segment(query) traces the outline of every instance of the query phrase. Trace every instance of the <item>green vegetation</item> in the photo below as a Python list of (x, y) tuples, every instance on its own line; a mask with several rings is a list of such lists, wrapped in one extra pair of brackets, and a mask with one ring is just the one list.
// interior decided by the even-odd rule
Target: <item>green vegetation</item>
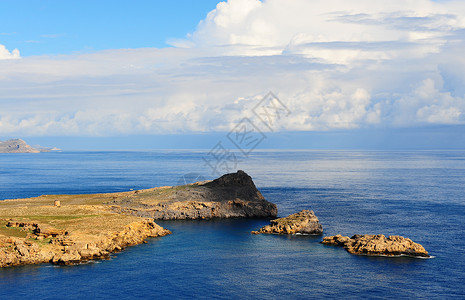
[(44, 246), (50, 244), (52, 239), (51, 238), (48, 238), (40, 240), (33, 239), (29, 239), (34, 242), (40, 246)]
[(25, 238), (28, 232), (23, 230), (21, 229), (23, 228), (13, 227), (7, 227), (5, 222), (0, 225), (0, 234), (7, 236), (23, 238)]

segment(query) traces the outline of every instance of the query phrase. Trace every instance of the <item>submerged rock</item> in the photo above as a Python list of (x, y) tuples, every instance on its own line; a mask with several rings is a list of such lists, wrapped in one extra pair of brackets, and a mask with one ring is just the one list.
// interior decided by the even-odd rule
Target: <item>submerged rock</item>
[(288, 216), (288, 217), (276, 219), (270, 221), (271, 224), (263, 227), (258, 231), (252, 231), (253, 234), (258, 234), (262, 233), (267, 234), (294, 234), (298, 233), (305, 234), (313, 234), (318, 235), (323, 233), (323, 229), (318, 219), (315, 215), (313, 211), (307, 210), (303, 210), (298, 213), (293, 214)]
[(399, 236), (390, 236), (386, 238), (383, 234), (375, 235), (357, 235), (350, 237), (339, 235), (324, 237), (322, 243), (326, 245), (343, 246), (349, 253), (361, 255), (378, 256), (402, 256), (425, 257), (429, 257), (429, 255), (422, 245), (414, 242), (410, 239)]

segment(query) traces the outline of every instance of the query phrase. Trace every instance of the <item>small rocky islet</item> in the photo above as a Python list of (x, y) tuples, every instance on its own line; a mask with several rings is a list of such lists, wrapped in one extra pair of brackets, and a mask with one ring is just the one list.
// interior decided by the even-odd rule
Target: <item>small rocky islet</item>
[(410, 239), (401, 236), (393, 235), (387, 237), (382, 234), (375, 235), (371, 234), (356, 234), (351, 237), (339, 235), (324, 237), (322, 244), (327, 245), (341, 246), (350, 253), (359, 255), (378, 256), (402, 256), (421, 257), (428, 258), (430, 256), (423, 246), (414, 242)]
[(292, 214), (286, 217), (273, 220), (271, 220), (269, 225), (264, 226), (257, 231), (252, 231), (253, 234), (299, 234), (320, 235), (323, 233), (323, 229), (318, 219), (315, 215), (313, 211), (309, 210), (303, 210), (297, 213)]
[[(267, 201), (256, 187), (251, 177), (242, 171), (224, 175), (217, 179), (180, 186), (159, 187), (150, 189), (116, 193), (75, 195), (45, 195), (33, 198), (6, 200), (0, 201), (0, 267), (30, 264), (48, 263), (68, 265), (95, 259), (107, 258), (113, 253), (133, 245), (144, 243), (147, 238), (164, 236), (172, 233), (154, 222), (158, 219), (165, 220), (231, 218), (275, 218), (277, 214), (277, 205)], [(392, 256), (403, 255), (429, 257), (422, 246), (402, 237), (396, 236), (385, 237), (381, 235), (356, 235), (351, 238), (339, 236), (325, 237), (322, 243), (326, 245), (338, 245), (355, 254)], [(303, 210), (284, 218), (274, 219), (253, 234), (304, 234), (321, 235), (324, 231), (313, 211)]]
[[(381, 234), (375, 235), (366, 234), (364, 235), (357, 234), (350, 237), (339, 235), (324, 237), (321, 243), (325, 245), (329, 245), (340, 246), (346, 249), (350, 253), (359, 255), (376, 256), (401, 256), (422, 257), (426, 258), (430, 257), (428, 253), (422, 245), (414, 242), (410, 239), (399, 236), (391, 236), (387, 237)], [(302, 234), (319, 235), (323, 234), (323, 228), (313, 211), (307, 210), (303, 210), (298, 213), (292, 214), (287, 217), (271, 220), (269, 225), (264, 226), (257, 231), (252, 231), (251, 234)]]

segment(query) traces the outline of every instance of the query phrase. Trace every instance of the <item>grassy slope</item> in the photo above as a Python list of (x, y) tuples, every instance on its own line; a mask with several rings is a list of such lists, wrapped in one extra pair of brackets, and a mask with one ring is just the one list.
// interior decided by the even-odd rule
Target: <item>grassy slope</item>
[[(11, 219), (18, 221), (46, 224), (57, 229), (62, 229), (70, 232), (83, 234), (98, 235), (110, 231), (117, 232), (123, 229), (127, 224), (140, 220), (141, 218), (116, 214), (109, 209), (104, 203), (112, 200), (136, 195), (134, 192), (99, 194), (69, 195), (48, 195), (32, 198), (22, 199), (6, 200), (0, 201), (0, 234), (7, 236), (25, 237), (26, 233), (16, 228), (6, 228), (7, 219)], [(61, 207), (54, 207), (54, 201), (58, 199), (61, 203)]]
[[(142, 219), (132, 216), (121, 215), (114, 212), (104, 203), (110, 203), (115, 200), (128, 199), (136, 203), (140, 203), (153, 205), (173, 200), (173, 195), (178, 191), (186, 189), (186, 186), (177, 186), (173, 187), (163, 187), (137, 191), (113, 193), (99, 194), (61, 195), (45, 195), (33, 198), (5, 200), (0, 201), (0, 234), (10, 236), (25, 237), (25, 233), (15, 228), (6, 228), (7, 219), (12, 219), (16, 221), (31, 222), (49, 225), (57, 229), (62, 229), (74, 233), (89, 234), (93, 235), (111, 231), (119, 231), (123, 229), (125, 225)], [(61, 203), (61, 207), (54, 207), (54, 201), (58, 199)], [(195, 188), (195, 184), (188, 187)]]

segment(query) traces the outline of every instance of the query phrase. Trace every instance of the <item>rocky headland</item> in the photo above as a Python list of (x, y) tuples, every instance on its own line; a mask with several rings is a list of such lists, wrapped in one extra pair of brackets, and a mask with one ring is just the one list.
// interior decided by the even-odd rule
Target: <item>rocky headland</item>
[(139, 191), (122, 197), (117, 197), (107, 203), (113, 211), (118, 213), (163, 220), (184, 219), (240, 218), (271, 218), (277, 216), (277, 205), (267, 201), (256, 187), (251, 177), (243, 171), (239, 170), (238, 172), (224, 175), (212, 181), (205, 181), (187, 185), (171, 187), (164, 187)]
[(287, 216), (289, 217), (275, 219), (270, 221), (270, 224), (263, 227), (257, 231), (252, 231), (253, 234), (305, 234), (320, 235), (324, 232), (321, 224), (320, 224), (318, 219), (315, 215), (313, 211), (309, 210), (301, 210), (303, 211)]
[(392, 236), (386, 237), (382, 234), (376, 235), (368, 235), (370, 234), (360, 235), (358, 234), (351, 237), (339, 235), (324, 237), (322, 244), (329, 245), (340, 246), (346, 249), (350, 253), (359, 255), (378, 256), (401, 256), (424, 257), (430, 257), (428, 253), (422, 245), (414, 242), (410, 239), (399, 236)]
[(140, 244), (147, 238), (168, 235), (170, 231), (157, 225), (153, 219), (201, 219), (241, 217), (246, 218), (258, 218), (274, 217), (278, 214), (276, 205), (265, 200), (261, 193), (257, 190), (250, 176), (241, 170), (236, 173), (227, 174), (217, 179), (183, 186), (163, 187), (127, 192), (99, 194), (69, 195), (45, 195), (33, 198), (0, 201), (0, 267), (48, 262), (56, 264), (73, 264), (93, 259), (106, 258), (113, 252), (119, 251), (128, 246)]

